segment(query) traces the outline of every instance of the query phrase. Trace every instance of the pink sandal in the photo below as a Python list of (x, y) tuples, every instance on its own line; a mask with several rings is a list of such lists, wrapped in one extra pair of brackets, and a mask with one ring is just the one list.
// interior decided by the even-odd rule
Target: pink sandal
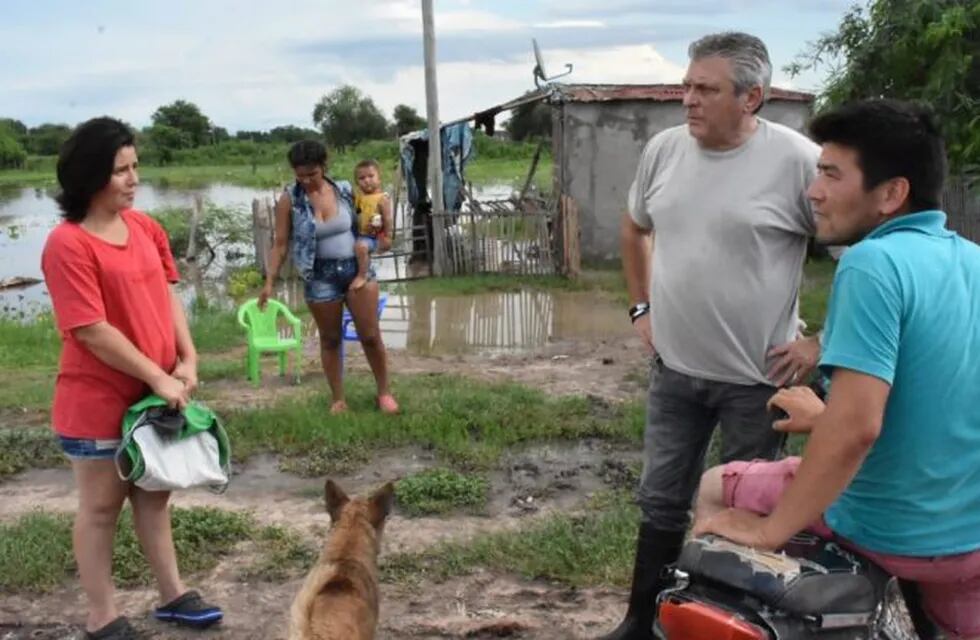
[(378, 408), (383, 414), (393, 415), (399, 413), (399, 406), (396, 400), (389, 392), (378, 396), (377, 401)]

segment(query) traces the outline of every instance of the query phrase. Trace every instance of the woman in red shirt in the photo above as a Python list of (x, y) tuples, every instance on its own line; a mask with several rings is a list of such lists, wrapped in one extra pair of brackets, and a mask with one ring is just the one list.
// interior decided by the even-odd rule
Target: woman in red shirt
[(187, 591), (179, 576), (168, 508), (169, 492), (148, 492), (119, 479), (112, 459), (120, 443), (122, 419), (127, 407), (152, 391), (177, 408), (185, 407), (197, 383), (197, 357), (181, 302), (173, 286), (179, 278), (166, 234), (152, 218), (132, 208), (139, 174), (133, 134), (121, 121), (99, 117), (81, 124), (62, 148), (56, 171), (62, 190), (57, 199), (65, 220), (49, 233), (42, 256), (42, 267), (63, 342), (52, 410), (52, 424), (71, 463), (79, 495), (79, 505), (74, 524), (73, 542), (81, 583), (88, 600), (87, 637), (118, 640), (136, 637), (130, 624), (115, 608), (111, 567), (114, 531), (125, 498), (130, 500), (136, 532), (159, 587), (163, 605), (155, 611), (156, 618), (201, 627), (220, 621), (222, 610), (205, 603), (195, 591)]

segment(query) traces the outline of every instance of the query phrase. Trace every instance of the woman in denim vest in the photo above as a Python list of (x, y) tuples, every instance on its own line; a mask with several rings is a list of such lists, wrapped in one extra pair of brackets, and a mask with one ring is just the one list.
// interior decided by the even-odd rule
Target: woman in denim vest
[(351, 185), (345, 181), (334, 181), (326, 175), (327, 151), (324, 145), (311, 139), (294, 143), (287, 156), (297, 181), (285, 190), (276, 205), (275, 241), (270, 252), (265, 285), (259, 297), (259, 306), (264, 309), (290, 245), (295, 266), (303, 279), (306, 302), (318, 326), (322, 366), (332, 392), (331, 413), (338, 414), (347, 410), (342, 381), (340, 354), (343, 304), (350, 309), (361, 344), (377, 384), (377, 406), (384, 413), (398, 413), (398, 405), (389, 390), (386, 351), (380, 333), (377, 312), (379, 289), (373, 269), (369, 269), (367, 285), (355, 291), (349, 288), (357, 273), (353, 230), (355, 221)]

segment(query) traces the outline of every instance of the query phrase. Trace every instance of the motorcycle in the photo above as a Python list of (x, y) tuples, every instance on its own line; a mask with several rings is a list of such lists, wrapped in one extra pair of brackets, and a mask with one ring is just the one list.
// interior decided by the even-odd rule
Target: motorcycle
[(687, 541), (672, 572), (673, 585), (659, 594), (654, 635), (661, 640), (904, 640), (942, 638), (936, 626), (927, 618), (919, 602), (915, 585), (895, 578), (864, 557), (816, 535), (801, 532), (777, 552), (758, 551), (710, 534)]

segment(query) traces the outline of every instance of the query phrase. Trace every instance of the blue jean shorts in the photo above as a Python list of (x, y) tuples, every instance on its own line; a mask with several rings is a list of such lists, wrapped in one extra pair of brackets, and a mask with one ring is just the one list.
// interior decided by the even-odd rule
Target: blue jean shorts
[(370, 253), (376, 252), (378, 244), (378, 239), (375, 237), (367, 235), (358, 235), (355, 239), (355, 243), (365, 245)]
[[(305, 298), (307, 303), (318, 303), (338, 301), (344, 299), (351, 283), (357, 274), (357, 261), (355, 257), (336, 259), (323, 259), (319, 258), (315, 260), (312, 278), (305, 282), (304, 289)], [(373, 267), (369, 267), (367, 276), (369, 281), (374, 281), (376, 277)]]
[(62, 450), (69, 459), (89, 460), (98, 459), (112, 459), (121, 443), (121, 439), (89, 439), (60, 436), (58, 437)]

